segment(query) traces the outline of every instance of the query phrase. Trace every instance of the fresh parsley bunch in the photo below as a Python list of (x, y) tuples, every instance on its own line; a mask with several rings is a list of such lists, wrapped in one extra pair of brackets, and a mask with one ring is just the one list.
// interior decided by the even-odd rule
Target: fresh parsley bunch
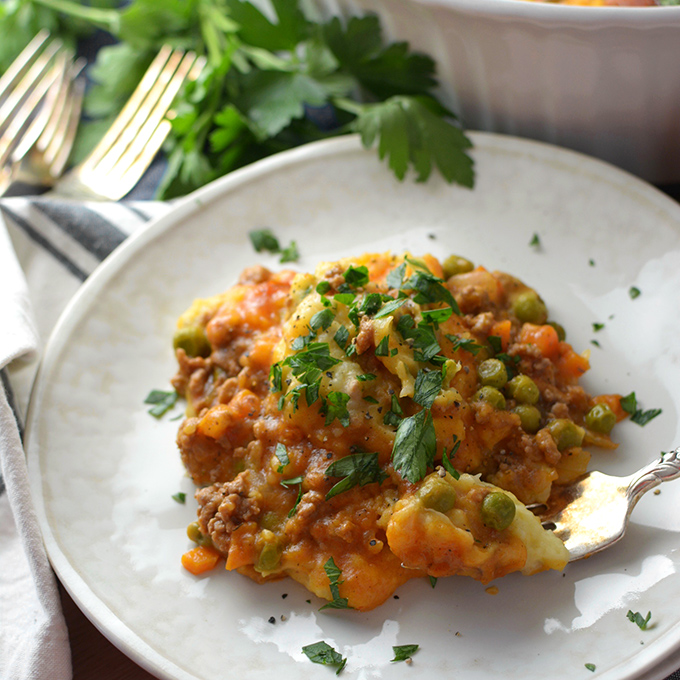
[(399, 180), (411, 169), (419, 182), (427, 179), (435, 166), (447, 181), (471, 187), (474, 181), (473, 163), (466, 151), (472, 146), (453, 114), (436, 99), (435, 63), (429, 56), (411, 52), (405, 42), (384, 45), (379, 20), (374, 16), (314, 21), (302, 12), (300, 0), (272, 0), (268, 12), (245, 0), (134, 0), (117, 9), (100, 0), (97, 6), (66, 0), (13, 0), (27, 11), (44, 12), (61, 26), (67, 16), (108, 32), (118, 41), (101, 49), (89, 73), (94, 83), (87, 95), (84, 109), (89, 122), (82, 126), (75, 153), (82, 158), (104, 132), (131, 93), (162, 44), (194, 50), (207, 57), (207, 65), (198, 81), (186, 85), (176, 102), (173, 126), (165, 147), (169, 166), (160, 190), (161, 199), (183, 195), (239, 167), (266, 156), (311, 141), (357, 131), (366, 147), (375, 146)]

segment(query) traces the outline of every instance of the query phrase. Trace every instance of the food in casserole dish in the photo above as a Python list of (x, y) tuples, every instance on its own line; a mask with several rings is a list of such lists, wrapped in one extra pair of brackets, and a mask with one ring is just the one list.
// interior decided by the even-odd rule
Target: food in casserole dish
[(333, 606), (369, 610), (384, 602), (403, 583), (413, 577), (466, 575), (485, 583), (514, 571), (529, 574), (563, 568), (569, 557), (563, 545), (524, 505), (547, 500), (554, 484), (566, 483), (587, 470), (589, 445), (614, 448), (609, 432), (623, 413), (615, 394), (593, 398), (578, 383), (590, 364), (565, 341), (563, 329), (551, 320), (539, 294), (509, 274), (488, 271), (454, 255), (441, 263), (433, 257), (379, 253), (319, 264), (313, 274), (249, 267), (234, 287), (215, 297), (198, 300), (180, 317), (174, 341), (179, 368), (172, 384), (187, 401), (187, 416), (179, 428), (178, 444), (185, 467), (197, 486), (198, 520), (189, 527), (189, 535), (198, 545), (183, 557), (185, 566), (196, 574), (226, 559), (226, 566), (259, 582), (290, 576)]

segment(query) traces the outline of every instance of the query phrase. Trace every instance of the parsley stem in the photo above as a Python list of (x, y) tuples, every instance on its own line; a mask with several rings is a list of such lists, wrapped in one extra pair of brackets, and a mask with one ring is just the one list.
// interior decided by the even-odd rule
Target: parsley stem
[(120, 28), (120, 11), (113, 9), (103, 9), (91, 7), (67, 0), (33, 0), (34, 4), (43, 6), (72, 17), (86, 21), (114, 35), (118, 35)]
[(333, 98), (333, 104), (338, 108), (357, 116), (361, 114), (364, 108), (363, 104), (354, 101), (346, 98), (339, 98)]

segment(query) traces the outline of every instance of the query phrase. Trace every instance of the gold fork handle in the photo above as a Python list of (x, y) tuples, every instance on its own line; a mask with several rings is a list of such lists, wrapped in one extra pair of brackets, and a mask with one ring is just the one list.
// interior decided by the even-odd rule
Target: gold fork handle
[(631, 476), (626, 492), (631, 508), (643, 494), (663, 482), (672, 480), (680, 477), (680, 447), (668, 452), (662, 452), (660, 458), (639, 470)]

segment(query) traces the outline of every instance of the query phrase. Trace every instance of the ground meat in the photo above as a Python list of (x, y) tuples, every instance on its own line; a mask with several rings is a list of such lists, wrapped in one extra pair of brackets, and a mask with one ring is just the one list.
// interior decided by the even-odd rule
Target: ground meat
[(250, 471), (243, 471), (233, 481), (223, 484), (211, 486), (197, 491), (196, 496), (199, 505), (198, 514), (198, 522), (202, 533), (210, 536), (215, 547), (224, 554), (228, 553), (231, 535), (236, 528), (245, 522), (256, 519), (260, 513), (260, 506), (256, 497), (258, 494), (252, 485), (254, 474)]
[(359, 332), (356, 338), (356, 352), (360, 355), (362, 354), (374, 345), (373, 328), (373, 321), (369, 316), (364, 316), (361, 318)]
[(238, 279), (238, 283), (242, 285), (255, 284), (262, 283), (270, 279), (272, 275), (272, 272), (266, 268), (260, 265), (254, 265), (243, 270)]

